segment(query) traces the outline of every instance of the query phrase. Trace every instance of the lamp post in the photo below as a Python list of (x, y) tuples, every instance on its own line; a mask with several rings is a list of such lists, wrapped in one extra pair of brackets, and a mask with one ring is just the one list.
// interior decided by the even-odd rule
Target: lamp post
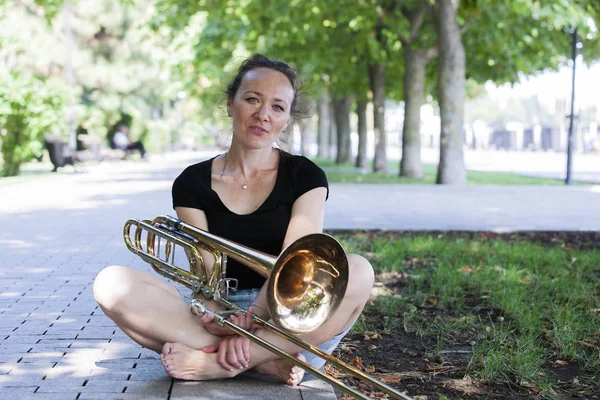
[(572, 183), (572, 165), (574, 142), (574, 131), (573, 133), (575, 114), (574, 116), (575, 94), (576, 61), (577, 53), (577, 44), (578, 38), (577, 29), (574, 29), (572, 33), (572, 58), (573, 62), (572, 73), (572, 84), (571, 103), (571, 107), (568, 136), (567, 145), (567, 162), (565, 184), (570, 186)]

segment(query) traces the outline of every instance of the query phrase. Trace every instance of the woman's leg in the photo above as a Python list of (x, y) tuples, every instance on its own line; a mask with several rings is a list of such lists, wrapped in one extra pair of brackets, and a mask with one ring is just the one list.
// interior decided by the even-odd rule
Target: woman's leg
[[(357, 319), (369, 298), (374, 279), (373, 269), (368, 261), (359, 255), (349, 255), (349, 278), (347, 290), (340, 306), (332, 318), (315, 331), (301, 336), (302, 340), (317, 346), (350, 327)], [(192, 350), (189, 346), (178, 343), (171, 343), (164, 346), (169, 348), (170, 352), (163, 352), (164, 365), (172, 376), (182, 379), (202, 380), (206, 378), (204, 368), (208, 359), (216, 361), (214, 355)], [(281, 370), (290, 371), (292, 363), (285, 360), (279, 360), (275, 354), (251, 342), (250, 353), (250, 362), (248, 368), (236, 370), (230, 372), (223, 370), (219, 373), (225, 376), (232, 376), (245, 370), (259, 366), (258, 371), (272, 375)], [(276, 334), (264, 329), (258, 329), (254, 334), (289, 353), (297, 353), (303, 349)], [(203, 366), (201, 371), (195, 371), (191, 361)], [(178, 373), (181, 368), (186, 373)], [(287, 372), (282, 375), (287, 377)]]
[(94, 282), (94, 297), (106, 315), (110, 318), (129, 336), (138, 343), (145, 347), (160, 353), (165, 342), (175, 342), (182, 343), (193, 349), (200, 349), (210, 344), (218, 342), (218, 338), (211, 335), (205, 330), (199, 318), (191, 314), (188, 304), (182, 300), (177, 289), (159, 277), (148, 273), (125, 267), (117, 266), (112, 266), (106, 268), (99, 273)]

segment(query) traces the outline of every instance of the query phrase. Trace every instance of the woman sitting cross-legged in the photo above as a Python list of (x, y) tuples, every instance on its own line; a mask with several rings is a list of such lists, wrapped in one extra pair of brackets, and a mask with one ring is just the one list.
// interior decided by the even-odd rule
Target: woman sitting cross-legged
[[(211, 159), (189, 166), (177, 178), (172, 187), (173, 206), (180, 220), (221, 237), (269, 254), (277, 255), (291, 243), (308, 234), (322, 232), (325, 203), (328, 196), (328, 183), (324, 171), (305, 157), (292, 155), (276, 147), (276, 141), (298, 111), (299, 88), (295, 71), (285, 63), (254, 54), (242, 63), (235, 77), (226, 89), (227, 110), (232, 122), (232, 141), (229, 150)], [(214, 314), (208, 313), (201, 317), (191, 314), (189, 304), (176, 288), (158, 276), (121, 266), (110, 266), (99, 272), (94, 284), (94, 295), (105, 314), (136, 342), (161, 354), (161, 360), (167, 374), (177, 379), (204, 380), (232, 377), (250, 368), (292, 385), (297, 385), (303, 378), (304, 370), (213, 321)], [(356, 321), (368, 299), (374, 278), (371, 264), (361, 256), (349, 255), (349, 277), (346, 292), (335, 314), (316, 330), (298, 337), (330, 354)], [(230, 317), (230, 322), (253, 331), (257, 336), (318, 368), (325, 364), (321, 358), (301, 352), (301, 348), (270, 331), (252, 326), (252, 314), (269, 321), (265, 278), (230, 258), (227, 269), (227, 276), (238, 280), (238, 291), (228, 299), (249, 311), (246, 317), (241, 312)]]

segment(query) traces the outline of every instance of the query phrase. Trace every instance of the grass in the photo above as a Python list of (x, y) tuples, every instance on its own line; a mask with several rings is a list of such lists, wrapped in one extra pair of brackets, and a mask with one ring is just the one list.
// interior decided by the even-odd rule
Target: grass
[[(423, 170), (424, 178), (420, 180), (403, 177), (398, 176), (399, 166), (399, 162), (389, 162), (388, 167), (389, 174), (373, 173), (362, 173), (356, 170), (353, 164), (349, 163), (341, 164), (336, 164), (334, 160), (321, 158), (317, 158), (312, 160), (322, 168), (326, 173), (330, 183), (374, 183), (397, 184), (435, 184), (437, 169), (437, 165), (423, 164)], [(467, 171), (468, 184), (507, 185), (564, 185), (564, 181), (558, 179), (542, 178), (523, 176), (514, 173), (496, 172)]]
[(555, 384), (551, 378), (554, 361), (559, 360), (579, 364), (581, 381), (597, 382), (600, 377), (600, 253), (596, 250), (574, 250), (559, 243), (551, 247), (517, 238), (513, 240), (489, 239), (482, 234), (476, 239), (426, 235), (400, 236), (359, 233), (341, 233), (336, 235), (348, 251), (365, 255), (371, 262), (377, 274), (397, 274), (400, 291), (380, 294), (371, 305), (383, 318), (373, 327), (363, 318), (354, 326), (357, 331), (409, 332), (437, 337), (437, 350), (459, 343), (471, 343), (474, 352), (467, 373), (475, 379), (520, 385), (532, 384), (544, 393), (551, 393)]

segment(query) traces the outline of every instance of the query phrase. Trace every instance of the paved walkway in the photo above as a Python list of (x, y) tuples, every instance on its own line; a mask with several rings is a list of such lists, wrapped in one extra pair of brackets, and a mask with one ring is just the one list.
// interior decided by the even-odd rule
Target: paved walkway
[[(172, 154), (164, 157), (156, 156), (149, 162), (131, 162), (97, 165), (82, 173), (65, 172), (0, 187), (0, 399), (185, 399), (189, 398), (280, 399), (334, 398), (331, 388), (319, 381), (310, 381), (298, 389), (262, 381), (249, 377), (223, 382), (197, 383), (176, 382), (165, 376), (157, 355), (136, 345), (117, 329), (100, 311), (92, 297), (92, 283), (95, 276), (104, 266), (117, 263), (149, 271), (148, 265), (129, 252), (123, 244), (122, 227), (127, 218), (148, 218), (167, 213), (172, 214), (170, 192), (172, 180), (186, 165), (201, 157), (197, 154)], [(463, 188), (416, 186), (332, 185), (330, 198), (327, 204), (326, 228), (427, 229), (527, 229), (551, 229), (600, 230), (600, 188), (467, 187)]]

